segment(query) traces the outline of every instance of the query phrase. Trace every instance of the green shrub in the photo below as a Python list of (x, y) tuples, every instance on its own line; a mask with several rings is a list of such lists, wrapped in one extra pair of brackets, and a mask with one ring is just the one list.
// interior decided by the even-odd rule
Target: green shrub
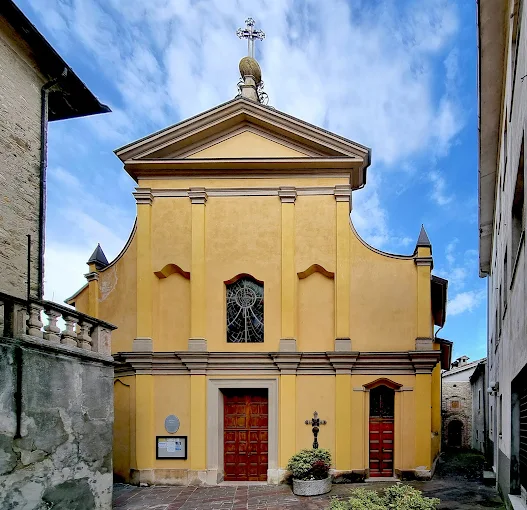
[(383, 510), (387, 509), (408, 510), (435, 510), (440, 502), (438, 498), (431, 498), (423, 497), (420, 491), (408, 485), (399, 483), (386, 489), (383, 495), (379, 495), (376, 491), (363, 489), (361, 488), (352, 490), (348, 499), (344, 501), (332, 500), (330, 510)]
[(327, 478), (331, 462), (331, 455), (328, 449), (304, 449), (291, 457), (286, 468), (292, 472), (293, 478), (300, 480), (318, 480)]

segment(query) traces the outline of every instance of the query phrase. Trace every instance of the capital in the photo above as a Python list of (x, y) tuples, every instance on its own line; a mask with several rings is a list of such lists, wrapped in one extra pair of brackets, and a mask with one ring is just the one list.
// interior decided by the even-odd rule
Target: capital
[(351, 186), (347, 184), (343, 184), (339, 185), (335, 185), (334, 189), (334, 193), (335, 199), (338, 202), (350, 202), (351, 200)]
[(151, 188), (136, 188), (136, 190), (133, 194), (135, 198), (138, 205), (152, 205), (154, 197), (151, 191)]
[(297, 193), (296, 188), (292, 187), (280, 187), (278, 193), (279, 196), (282, 203), (295, 203), (297, 195)]
[(84, 275), (87, 281), (89, 282), (93, 281), (97, 281), (99, 280), (99, 276), (98, 272), (90, 272)]
[(192, 188), (188, 191), (188, 195), (190, 199), (192, 204), (205, 204), (208, 198), (208, 196), (204, 187), (195, 187), (197, 188)]

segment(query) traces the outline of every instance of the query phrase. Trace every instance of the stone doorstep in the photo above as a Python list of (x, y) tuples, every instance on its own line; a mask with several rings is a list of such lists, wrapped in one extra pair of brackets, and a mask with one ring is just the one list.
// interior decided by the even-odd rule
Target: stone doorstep
[(508, 497), (510, 505), (513, 510), (527, 510), (527, 506), (520, 496), (513, 495), (509, 494)]
[(371, 478), (367, 478), (363, 481), (366, 483), (387, 482), (393, 483), (402, 481), (399, 478), (395, 477), (369, 477)]
[(496, 481), (496, 476), (494, 472), (492, 471), (483, 471), (483, 481), (484, 485), (493, 486), (495, 485)]

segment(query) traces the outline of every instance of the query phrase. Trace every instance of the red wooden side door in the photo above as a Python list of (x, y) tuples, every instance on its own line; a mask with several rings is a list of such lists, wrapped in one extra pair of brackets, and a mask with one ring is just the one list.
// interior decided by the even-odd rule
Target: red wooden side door
[(393, 452), (394, 430), (394, 422), (393, 418), (374, 417), (370, 417), (369, 432), (369, 473), (370, 477), (393, 477)]
[(266, 481), (268, 464), (268, 403), (267, 390), (237, 390), (224, 390), (224, 480), (229, 481)]

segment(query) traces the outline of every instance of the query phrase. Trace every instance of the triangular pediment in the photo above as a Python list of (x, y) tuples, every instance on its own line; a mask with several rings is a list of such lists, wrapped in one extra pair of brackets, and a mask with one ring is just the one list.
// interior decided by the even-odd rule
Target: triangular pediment
[(319, 157), (324, 155), (306, 147), (293, 142), (282, 136), (277, 136), (267, 130), (258, 128), (246, 122), (241, 126), (204, 141), (190, 148), (168, 155), (169, 158), (262, 158)]
[(370, 163), (370, 150), (361, 145), (267, 106), (242, 98), (238, 98), (125, 146), (114, 152), (122, 160), (128, 173), (137, 180), (148, 175), (171, 175), (186, 172), (194, 173), (217, 171), (278, 171), (282, 172), (314, 169), (337, 170), (341, 173), (351, 174), (351, 187), (361, 187), (365, 183), (366, 169)]
[[(176, 158), (196, 157), (199, 152), (203, 158), (224, 157), (231, 150), (235, 151), (230, 157), (264, 158), (269, 157), (345, 157), (367, 159), (368, 148), (271, 108), (245, 99), (239, 98), (177, 124), (116, 150), (118, 157), (124, 161), (141, 159)], [(242, 148), (243, 142), (253, 143), (253, 154), (248, 147)], [(218, 151), (224, 155), (218, 157)]]

